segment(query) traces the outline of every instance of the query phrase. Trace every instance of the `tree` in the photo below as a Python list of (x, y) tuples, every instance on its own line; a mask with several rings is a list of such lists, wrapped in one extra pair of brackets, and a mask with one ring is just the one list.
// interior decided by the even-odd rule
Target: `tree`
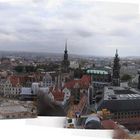
[(131, 75), (128, 74), (124, 74), (121, 78), (122, 81), (128, 81), (132, 79)]
[(66, 114), (63, 107), (59, 105), (52, 101), (51, 100), (45, 93), (41, 92), (39, 92), (37, 96), (37, 105), (38, 115), (41, 116), (66, 116)]
[(21, 73), (23, 72), (24, 68), (23, 66), (16, 66), (14, 69), (16, 72)]
[(27, 72), (35, 72), (36, 70), (34, 66), (25, 66), (26, 73)]
[(78, 68), (74, 70), (74, 78), (76, 78), (80, 79), (83, 75), (83, 71), (79, 68)]

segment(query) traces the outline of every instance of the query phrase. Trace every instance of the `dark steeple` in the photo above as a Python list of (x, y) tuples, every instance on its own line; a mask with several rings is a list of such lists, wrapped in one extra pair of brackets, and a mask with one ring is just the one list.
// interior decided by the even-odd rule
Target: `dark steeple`
[(69, 67), (70, 63), (68, 59), (68, 55), (67, 44), (67, 40), (66, 40), (64, 54), (64, 58), (62, 62), (62, 71), (64, 72), (68, 72)]
[(120, 60), (118, 56), (118, 50), (116, 50), (115, 59), (114, 57), (113, 71), (112, 82), (113, 86), (120, 86), (120, 63), (119, 62)]
[(67, 45), (67, 41), (66, 39), (65, 48), (64, 55), (64, 59), (65, 61), (68, 60), (68, 56)]
[(138, 70), (138, 89), (140, 89), (140, 70)]

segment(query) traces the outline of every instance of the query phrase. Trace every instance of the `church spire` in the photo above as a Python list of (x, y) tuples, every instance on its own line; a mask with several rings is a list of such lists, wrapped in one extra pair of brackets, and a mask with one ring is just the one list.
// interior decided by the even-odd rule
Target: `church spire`
[(116, 49), (116, 53), (115, 56), (118, 56), (118, 49)]
[(65, 46), (65, 51), (67, 51), (67, 41), (66, 39)]
[(69, 67), (70, 63), (68, 59), (68, 55), (67, 44), (67, 39), (65, 43), (64, 57), (63, 62), (62, 60), (62, 65), (63, 71), (67, 72)]
[(113, 86), (120, 86), (120, 63), (119, 62), (120, 60), (118, 56), (118, 51), (116, 48), (116, 52), (114, 60), (113, 69), (113, 80), (112, 78), (113, 82), (112, 80)]
[(68, 54), (67, 45), (67, 41), (66, 39), (65, 45), (64, 56), (64, 60), (66, 60), (67, 62), (68, 58)]

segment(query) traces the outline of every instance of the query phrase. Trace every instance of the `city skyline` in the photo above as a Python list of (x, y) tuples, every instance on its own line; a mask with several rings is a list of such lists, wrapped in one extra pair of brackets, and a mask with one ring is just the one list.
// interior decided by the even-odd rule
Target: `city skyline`
[(65, 40), (68, 39), (68, 50), (70, 54), (86, 55), (101, 56), (112, 56), (118, 48), (120, 56), (139, 56), (139, 50), (140, 52), (139, 43), (140, 45), (139, 37), (140, 33), (138, 29), (140, 25), (139, 14), (139, 9), (138, 4), (122, 3), (117, 3), (93, 1), (87, 0), (89, 1), (78, 0), (74, 1), (62, 0), (52, 1), (54, 0), (44, 1), (32, 0), (28, 1), (28, 5), (26, 0), (22, 0), (21, 2), (14, 1), (0, 2), (0, 7), (1, 11), (0, 15), (0, 50), (7, 51), (17, 51), (42, 52), (59, 53), (63, 53), (65, 45)]

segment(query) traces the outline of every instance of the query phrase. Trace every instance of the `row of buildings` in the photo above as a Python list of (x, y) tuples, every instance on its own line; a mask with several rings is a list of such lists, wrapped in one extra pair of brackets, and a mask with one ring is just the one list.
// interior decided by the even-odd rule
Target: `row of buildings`
[(120, 67), (119, 60), (117, 52), (114, 60), (113, 71), (112, 84), (108, 85), (109, 86), (104, 86), (102, 94), (100, 99), (95, 101), (95, 109), (97, 112), (102, 110), (105, 109), (109, 110), (111, 112), (111, 116), (110, 119), (124, 126), (132, 133), (139, 133), (140, 127), (140, 103), (139, 105), (140, 99), (140, 76), (139, 74), (138, 83), (136, 87), (137, 88), (132, 88), (129, 86), (128, 85), (122, 86), (120, 78)]
[[(140, 103), (139, 105), (140, 99), (140, 75), (138, 77), (138, 82), (135, 89), (127, 85), (129, 84), (123, 84), (121, 81), (120, 74), (121, 76), (120, 69), (121, 69), (120, 60), (118, 54), (117, 50), (114, 59), (112, 68), (110, 67), (98, 68), (100, 67), (93, 67), (86, 69), (84, 69), (84, 77), (88, 77), (89, 75), (89, 78), (88, 83), (85, 79), (82, 83), (81, 86), (77, 86), (81, 84), (79, 84), (79, 80), (77, 78), (75, 81), (71, 81), (67, 83), (66, 82), (67, 87), (70, 87), (71, 83), (75, 83), (75, 88), (69, 88), (71, 92), (71, 96), (73, 96), (73, 100), (74, 104), (72, 104), (68, 113), (68, 118), (75, 118), (77, 113), (81, 116), (89, 115), (93, 111), (97, 113), (105, 109), (109, 111), (110, 113), (109, 119), (122, 125), (132, 133), (139, 133), (140, 127)], [(83, 97), (87, 97), (83, 103), (85, 103), (86, 102), (85, 106), (80, 106), (83, 99)], [(84, 90), (84, 82), (85, 81), (86, 88)], [(84, 94), (80, 91), (84, 91)], [(137, 73), (140, 74), (139, 72)], [(83, 110), (80, 109), (82, 108)]]
[[(87, 68), (78, 68), (76, 72), (80, 72), (80, 75), (76, 76), (75, 69), (70, 68), (70, 63), (68, 55), (67, 44), (66, 41), (64, 53), (64, 57), (58, 69), (53, 71), (41, 72), (41, 71), (29, 73), (22, 73), (18, 74), (14, 72), (4, 76), (1, 76), (0, 81), (0, 93), (1, 97), (10, 99), (15, 98), (19, 100), (36, 100), (39, 93), (43, 93), (52, 101), (63, 107), (69, 117), (73, 118), (84, 115), (86, 116), (92, 113), (97, 113), (105, 109), (110, 110), (110, 117), (107, 119), (112, 119), (113, 121), (125, 126), (127, 129), (133, 133), (140, 131), (140, 107), (139, 103), (140, 99), (140, 75), (138, 78), (138, 83), (137, 88), (132, 88), (126, 85), (122, 85), (120, 78), (121, 73), (120, 61), (117, 50), (115, 56), (112, 67), (107, 66), (103, 67), (92, 66)], [(91, 122), (88, 119), (86, 123), (87, 124)]]

